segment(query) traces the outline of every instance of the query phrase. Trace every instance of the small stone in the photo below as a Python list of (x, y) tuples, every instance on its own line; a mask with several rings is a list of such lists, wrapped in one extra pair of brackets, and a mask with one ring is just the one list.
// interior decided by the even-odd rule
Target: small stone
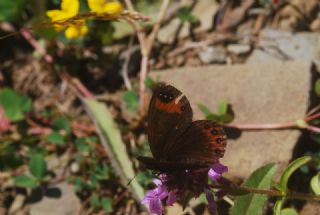
[(61, 183), (61, 184), (48, 188), (45, 196), (43, 196), (41, 200), (31, 205), (30, 206), (30, 215), (44, 215), (42, 214), (51, 215), (76, 215), (80, 214), (81, 206), (79, 198), (76, 195), (73, 190), (73, 186), (66, 183)]
[(231, 44), (227, 46), (227, 51), (229, 52), (237, 55), (246, 54), (249, 52), (250, 52), (251, 48), (250, 45), (244, 44)]
[(220, 46), (215, 47), (211, 46), (212, 47), (206, 47), (200, 52), (199, 53), (199, 57), (202, 62), (207, 64), (210, 63), (225, 63), (227, 58), (227, 54), (225, 48)]
[(310, 27), (311, 31), (318, 32), (320, 31), (320, 18), (315, 19), (311, 24)]

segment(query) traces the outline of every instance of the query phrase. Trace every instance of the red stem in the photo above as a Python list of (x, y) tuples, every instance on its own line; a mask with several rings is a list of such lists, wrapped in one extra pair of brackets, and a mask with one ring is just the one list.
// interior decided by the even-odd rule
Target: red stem
[(53, 59), (51, 55), (47, 54), (45, 49), (40, 45), (39, 44), (34, 38), (31, 34), (30, 32), (25, 29), (22, 29), (20, 32), (23, 37), (28, 41), (31, 46), (35, 48), (35, 50), (36, 50), (43, 56), (47, 63), (52, 63), (53, 61)]

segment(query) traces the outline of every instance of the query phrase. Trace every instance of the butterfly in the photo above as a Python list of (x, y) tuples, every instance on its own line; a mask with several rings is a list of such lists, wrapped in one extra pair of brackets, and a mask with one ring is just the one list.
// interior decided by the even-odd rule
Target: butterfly
[(222, 126), (210, 120), (200, 120), (192, 121), (193, 113), (192, 109), (188, 100), (181, 92), (173, 86), (163, 83), (158, 83), (154, 89), (149, 107), (147, 120), (148, 124), (148, 140), (153, 157), (145, 157), (141, 156), (136, 158), (149, 169), (164, 172), (192, 169), (208, 168), (217, 161), (224, 155), (226, 144), (226, 136)]

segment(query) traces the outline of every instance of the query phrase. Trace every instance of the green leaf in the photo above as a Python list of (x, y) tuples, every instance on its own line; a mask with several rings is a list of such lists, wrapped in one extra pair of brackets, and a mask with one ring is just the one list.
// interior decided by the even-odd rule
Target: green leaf
[[(93, 99), (85, 99), (81, 101), (83, 101), (92, 115), (95, 121), (101, 130), (104, 138), (107, 140), (104, 146), (107, 150), (109, 156), (116, 173), (117, 173), (121, 180), (123, 184), (127, 183), (131, 179), (134, 177), (135, 173), (134, 173), (131, 161), (128, 156), (125, 145), (122, 140), (120, 131), (117, 125), (114, 121), (112, 115), (105, 105)], [(133, 180), (128, 187), (131, 188), (136, 199), (142, 199), (144, 191), (140, 184), (139, 185), (137, 181)]]
[(24, 119), (24, 115), (31, 110), (32, 106), (32, 104), (31, 99), (25, 96), (22, 96), (10, 89), (5, 89), (0, 92), (0, 105), (4, 108), (6, 115), (12, 122), (19, 121), (23, 119)]
[(213, 114), (212, 113), (208, 107), (202, 103), (198, 103), (198, 107), (202, 113), (206, 116)]
[(320, 96), (320, 79), (318, 79), (315, 84), (315, 91), (318, 96)]
[(147, 88), (151, 89), (156, 85), (156, 81), (155, 81), (150, 77), (148, 76), (145, 80), (145, 82), (144, 83)]
[(39, 154), (35, 154), (34, 156), (33, 154), (29, 163), (29, 170), (33, 176), (37, 178), (38, 179), (43, 179), (45, 177), (47, 170), (47, 168), (45, 160), (43, 155)]
[(220, 102), (222, 103), (219, 103), (218, 107), (218, 111), (219, 115), (223, 115), (228, 113), (229, 104), (225, 102)]
[(210, 114), (206, 116), (206, 119), (209, 120), (216, 122), (220, 122), (220, 116), (219, 116), (215, 114)]
[(128, 91), (123, 94), (123, 98), (126, 104), (128, 111), (134, 112), (138, 110), (139, 106), (139, 98), (136, 92), (132, 91)]
[(46, 136), (46, 140), (51, 143), (52, 143), (63, 146), (66, 145), (66, 142), (64, 138), (60, 133), (56, 132), (52, 132), (52, 133)]
[(231, 123), (229, 122), (233, 121), (234, 117), (234, 113), (232, 109), (231, 105), (226, 102), (221, 102), (218, 106), (219, 120), (220, 122), (225, 123)]
[(101, 202), (102, 204), (103, 210), (108, 213), (114, 212), (113, 211), (112, 204), (112, 199), (108, 197), (106, 198), (102, 198)]
[(280, 187), (282, 192), (287, 193), (287, 189), (288, 181), (291, 175), (298, 169), (313, 159), (312, 158), (311, 156), (303, 156), (305, 157), (301, 157), (291, 162), (284, 171), (280, 178), (279, 187)]
[(91, 195), (90, 200), (90, 206), (95, 210), (96, 210), (101, 206), (98, 195), (94, 193), (94, 194)]
[(320, 173), (319, 173), (313, 177), (312, 178), (310, 184), (311, 187), (313, 191), (316, 195), (320, 195)]
[(101, 168), (99, 165), (98, 167), (95, 174), (96, 174), (97, 179), (100, 180), (106, 180), (110, 178), (110, 173), (111, 171), (109, 166), (105, 164), (102, 164)]
[(15, 184), (17, 187), (28, 188), (34, 188), (38, 186), (37, 180), (28, 176), (24, 175), (20, 175), (22, 176), (18, 176), (14, 178)]
[(295, 209), (291, 208), (286, 208), (281, 210), (281, 215), (299, 215)]
[[(236, 197), (235, 202), (235, 204), (231, 211), (231, 215), (261, 215), (263, 210), (263, 208), (266, 202), (268, 197), (266, 195), (258, 194), (249, 194), (245, 195)], [(271, 180), (274, 173), (276, 169), (276, 165), (274, 164), (269, 164), (265, 166), (258, 169), (252, 173), (252, 174), (249, 178), (243, 185), (243, 186), (262, 189), (269, 189), (271, 184)]]
[(281, 213), (282, 207), (285, 202), (285, 198), (281, 198), (277, 200), (274, 206), (273, 211), (274, 215), (281, 215)]
[(7, 0), (3, 0), (1, 1), (0, 2), (0, 21), (7, 21), (11, 22), (15, 20), (19, 15), (20, 17), (25, 6), (26, 2), (25, 0), (17, 0), (13, 1)]
[(184, 7), (183, 7), (177, 12), (176, 16), (183, 22), (188, 22), (192, 24), (197, 23), (198, 21), (198, 19), (194, 16), (191, 14), (191, 8), (187, 6)]
[(75, 144), (77, 148), (77, 150), (81, 152), (82, 153), (90, 153), (88, 152), (92, 151), (92, 147), (89, 143), (88, 145), (87, 139), (89, 138), (79, 138), (75, 140)]
[(64, 130), (69, 133), (71, 132), (70, 124), (68, 119), (64, 117), (59, 117), (55, 119), (52, 124), (53, 128), (57, 131), (62, 130)]

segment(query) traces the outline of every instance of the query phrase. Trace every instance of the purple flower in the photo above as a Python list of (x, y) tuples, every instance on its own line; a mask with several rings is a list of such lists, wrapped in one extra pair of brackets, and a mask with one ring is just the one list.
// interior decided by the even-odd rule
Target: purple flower
[(222, 174), (228, 171), (228, 168), (225, 166), (219, 163), (214, 163), (216, 164), (213, 164), (208, 173), (208, 175), (212, 180), (217, 181), (219, 180)]
[(209, 188), (208, 181), (208, 177), (213, 180), (219, 182), (220, 177), (223, 173), (228, 171), (227, 167), (218, 162), (213, 164), (210, 169), (186, 170), (176, 171), (168, 173), (164, 173), (160, 175), (159, 179), (154, 179), (153, 181), (156, 186), (157, 187), (147, 193), (140, 203), (148, 205), (150, 212), (156, 214), (162, 214), (163, 212), (162, 201), (166, 200), (165, 201), (166, 205), (173, 205), (173, 203), (178, 202), (185, 205), (185, 199), (192, 197), (198, 197), (201, 193), (205, 192), (208, 202), (209, 210), (212, 211), (212, 214), (216, 214), (216, 206), (213, 195)]
[(162, 181), (165, 177), (165, 175), (161, 175), (160, 177), (162, 180), (156, 179), (152, 180), (157, 187), (147, 193), (142, 200), (141, 203), (144, 204), (148, 205), (149, 207), (150, 212), (156, 214), (161, 214), (163, 213), (163, 209), (161, 200), (165, 199), (166, 197), (166, 204), (169, 205), (173, 205), (173, 204), (176, 200), (176, 190), (168, 191), (166, 185), (164, 185)]

